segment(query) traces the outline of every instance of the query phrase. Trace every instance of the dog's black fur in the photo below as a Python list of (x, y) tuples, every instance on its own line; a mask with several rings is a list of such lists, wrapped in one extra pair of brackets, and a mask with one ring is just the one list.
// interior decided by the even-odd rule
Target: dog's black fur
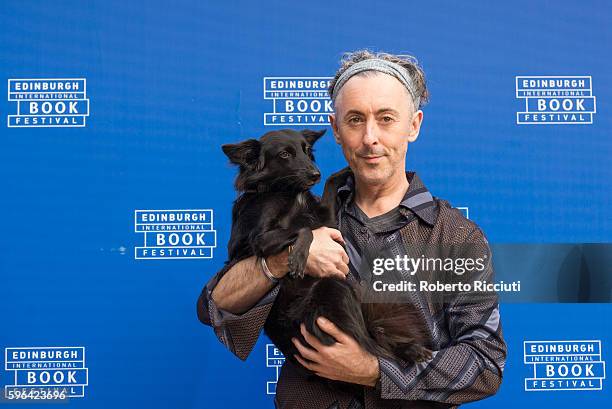
[(338, 278), (314, 278), (303, 274), (312, 238), (312, 230), (324, 226), (337, 227), (332, 210), (324, 205), (308, 190), (320, 180), (320, 171), (315, 167), (312, 146), (326, 131), (284, 129), (266, 133), (259, 140), (251, 139), (235, 144), (226, 144), (221, 147), (232, 163), (239, 165), (240, 171), (235, 182), (236, 189), (241, 193), (234, 204), (232, 216), (232, 231), (229, 247), (229, 260), (239, 260), (252, 256), (265, 257), (281, 252), (291, 244), (295, 244), (289, 260), (290, 273), (281, 280), (281, 287), (264, 327), (266, 334), (296, 367), (312, 376), (310, 371), (300, 365), (292, 355), (299, 353), (291, 341), (294, 336), (308, 347), (299, 330), (300, 322), (325, 345), (331, 345), (336, 341), (318, 327), (315, 320), (319, 316), (324, 316), (334, 323), (339, 329), (355, 338), (358, 343), (372, 354), (389, 358), (398, 357), (410, 363), (430, 359), (430, 351), (421, 346), (426, 340), (411, 304), (395, 303), (362, 303), (362, 289)]

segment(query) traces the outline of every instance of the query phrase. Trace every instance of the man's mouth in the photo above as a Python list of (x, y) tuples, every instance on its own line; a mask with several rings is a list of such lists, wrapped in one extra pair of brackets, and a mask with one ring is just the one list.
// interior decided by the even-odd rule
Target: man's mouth
[(376, 163), (385, 155), (381, 155), (377, 156), (362, 156), (362, 157), (366, 163)]

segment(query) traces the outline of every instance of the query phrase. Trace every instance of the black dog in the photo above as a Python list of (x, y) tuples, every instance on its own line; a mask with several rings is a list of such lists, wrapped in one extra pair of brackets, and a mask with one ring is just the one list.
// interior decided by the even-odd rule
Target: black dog
[(240, 170), (234, 185), (241, 194), (234, 203), (232, 218), (232, 232), (229, 247), (229, 260), (239, 260), (252, 256), (265, 257), (281, 252), (290, 245), (295, 245), (289, 256), (290, 273), (281, 280), (281, 287), (264, 327), (266, 334), (292, 363), (299, 369), (315, 376), (292, 357), (299, 352), (291, 341), (292, 336), (298, 338), (304, 345), (308, 345), (300, 333), (299, 325), (303, 322), (307, 330), (328, 346), (336, 341), (318, 327), (315, 320), (319, 316), (325, 316), (344, 332), (354, 337), (359, 344), (372, 354), (391, 358), (398, 357), (410, 363), (430, 359), (430, 351), (421, 346), (424, 336), (413, 308), (407, 303), (362, 303), (363, 290), (341, 279), (304, 276), (304, 270), (312, 238), (312, 230), (323, 226), (336, 227), (335, 216), (308, 190), (320, 180), (320, 173), (315, 166), (312, 146), (326, 131), (296, 130), (284, 129), (266, 133), (259, 140), (250, 139), (240, 143), (223, 145), (222, 149), (232, 163), (239, 165)]

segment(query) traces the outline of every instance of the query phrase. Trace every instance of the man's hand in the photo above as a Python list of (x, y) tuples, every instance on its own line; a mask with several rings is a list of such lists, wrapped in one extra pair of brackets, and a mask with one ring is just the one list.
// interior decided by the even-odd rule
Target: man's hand
[(317, 317), (317, 323), (322, 330), (334, 337), (337, 341), (333, 345), (327, 346), (323, 344), (313, 335), (306, 330), (304, 324), (300, 324), (301, 332), (310, 347), (305, 346), (296, 338), (291, 339), (301, 355), (294, 354), (295, 358), (306, 368), (312, 371), (317, 375), (325, 378), (374, 387), (379, 377), (379, 366), (377, 357), (365, 350), (350, 336), (340, 330), (330, 321), (322, 317)]
[(339, 230), (327, 227), (322, 227), (312, 231), (313, 235), (313, 240), (311, 244), (305, 270), (305, 274), (315, 277), (335, 276), (344, 279), (348, 272), (349, 257), (340, 243), (345, 243)]

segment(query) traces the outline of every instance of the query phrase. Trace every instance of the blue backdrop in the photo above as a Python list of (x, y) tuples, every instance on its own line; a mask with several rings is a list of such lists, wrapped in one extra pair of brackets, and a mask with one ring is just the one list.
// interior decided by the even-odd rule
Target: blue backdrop
[[(273, 407), (268, 383), (276, 380), (277, 369), (266, 354), (267, 339), (261, 338), (245, 364), (234, 357), (196, 317), (195, 302), (204, 284), (224, 263), (230, 230), (234, 170), (219, 147), (282, 127), (304, 128), (295, 122), (267, 122), (316, 119), (309, 129), (327, 128), (324, 97), (284, 99), (276, 94), (265, 94), (271, 78), (333, 77), (342, 52), (363, 48), (417, 56), (426, 73), (431, 94), (418, 140), (409, 147), (407, 167), (417, 171), (432, 193), (461, 208), (482, 227), (491, 243), (608, 243), (612, 240), (610, 115), (606, 104), (612, 98), (610, 5), (605, 2), (566, 1), (548, 2), (350, 2), (222, 2), (30, 1), (2, 2), (0, 9), (0, 74), (8, 97), (0, 99), (2, 146), (0, 153), (3, 229), (0, 260), (0, 346), (5, 365), (0, 370), (4, 398), (27, 380), (27, 354), (38, 348), (76, 354), (77, 370), (70, 404), (76, 407), (149, 407), (154, 408)], [(609, 407), (612, 402), (609, 382), (601, 369), (591, 379), (599, 390), (528, 391), (525, 380), (534, 376), (534, 365), (525, 363), (525, 341), (598, 341), (600, 361), (607, 361), (612, 347), (609, 279), (596, 303), (504, 302), (500, 308), (509, 354), (499, 394), (467, 407)], [(137, 210), (175, 210), (202, 209), (208, 233), (203, 246), (186, 245), (195, 252), (185, 257), (137, 258), (138, 247), (155, 247), (153, 234), (139, 231)], [(589, 86), (582, 119), (560, 118), (561, 123), (525, 123), (520, 113), (533, 108), (519, 92), (521, 77), (585, 78)], [(347, 164), (329, 131), (316, 147), (316, 156), (324, 178)], [(77, 83), (78, 94), (37, 98), (27, 88), (62, 82)], [(70, 126), (39, 126), (46, 108), (48, 121), (68, 119)], [(540, 270), (520, 271), (525, 287)], [(46, 383), (38, 377), (35, 385), (61, 384), (59, 378)], [(301, 112), (302, 102), (321, 101)]]

